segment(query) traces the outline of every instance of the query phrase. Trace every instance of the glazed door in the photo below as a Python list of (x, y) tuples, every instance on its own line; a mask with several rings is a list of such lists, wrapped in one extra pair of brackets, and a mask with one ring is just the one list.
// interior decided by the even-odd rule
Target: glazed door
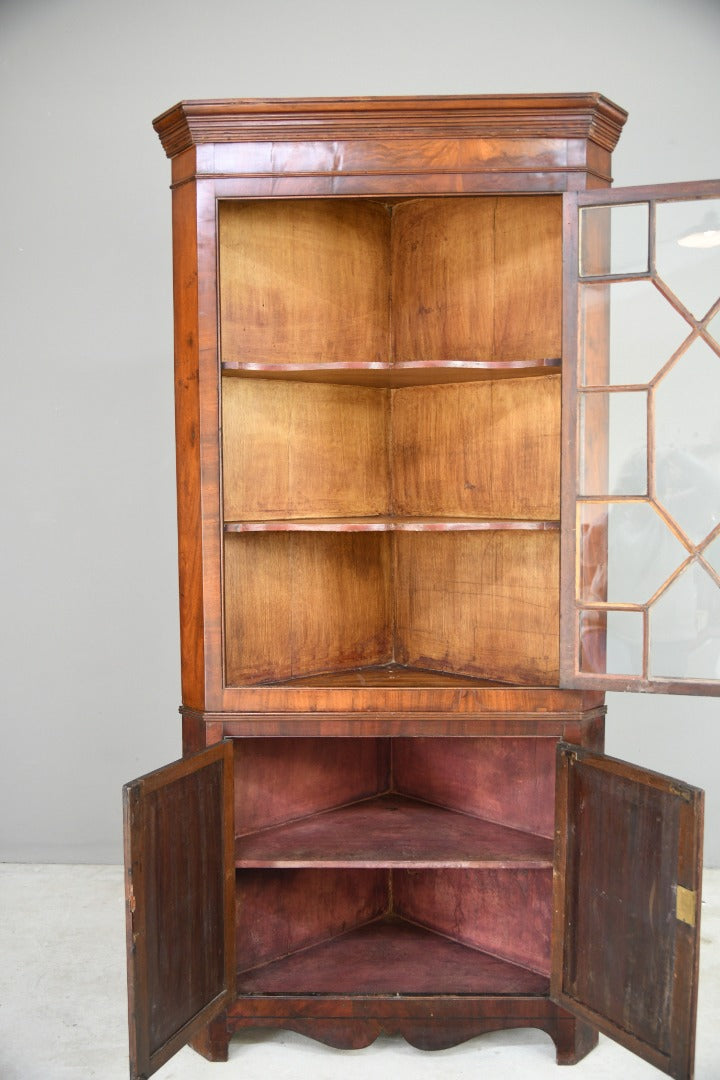
[(131, 1080), (142, 1080), (153, 1073), (231, 1001), (234, 990), (234, 934), (233, 766), (232, 743), (221, 743), (127, 784), (124, 789), (124, 812)]
[(562, 514), (561, 684), (568, 687), (720, 694), (720, 428), (717, 411), (720, 394), (720, 181), (578, 193), (565, 196), (565, 293), (563, 387), (564, 444)]
[(703, 793), (698, 789), (579, 747), (561, 743), (558, 747), (551, 996), (556, 1002), (677, 1080), (691, 1080), (693, 1069), (699, 944)]

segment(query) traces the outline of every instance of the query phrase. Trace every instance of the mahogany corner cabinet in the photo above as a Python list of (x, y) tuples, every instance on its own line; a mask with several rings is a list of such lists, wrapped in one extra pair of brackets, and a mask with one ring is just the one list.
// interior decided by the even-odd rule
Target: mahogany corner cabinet
[(131, 1075), (147, 1078), (186, 1042), (213, 1061), (227, 1058), (229, 1037), (245, 1028), (288, 1028), (337, 1047), (362, 1048), (382, 1033), (399, 1034), (421, 1049), (445, 1048), (490, 1030), (532, 1026), (552, 1037), (560, 1064), (576, 1063), (604, 1032), (676, 1079), (692, 1076), (699, 936), (702, 793), (695, 788), (603, 755), (605, 689), (717, 694), (720, 668), (720, 245), (720, 181), (610, 191), (611, 155), (627, 114), (599, 94), (182, 102), (154, 122), (172, 166), (183, 759), (125, 786)]

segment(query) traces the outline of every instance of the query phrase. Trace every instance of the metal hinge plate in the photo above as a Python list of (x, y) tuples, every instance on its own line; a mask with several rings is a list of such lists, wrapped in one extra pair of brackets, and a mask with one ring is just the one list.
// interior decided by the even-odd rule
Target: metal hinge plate
[(696, 926), (697, 893), (678, 885), (676, 889), (676, 913), (677, 919), (692, 927)]

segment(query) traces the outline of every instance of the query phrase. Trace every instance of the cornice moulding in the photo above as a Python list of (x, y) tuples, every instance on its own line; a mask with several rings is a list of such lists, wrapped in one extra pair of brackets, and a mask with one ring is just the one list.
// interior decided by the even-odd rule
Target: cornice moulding
[(582, 94), (433, 97), (273, 99), (225, 99), (181, 102), (157, 118), (153, 125), (169, 158), (202, 143), (362, 140), (441, 138), (547, 138), (588, 139), (610, 152), (614, 149), (628, 113), (598, 93)]

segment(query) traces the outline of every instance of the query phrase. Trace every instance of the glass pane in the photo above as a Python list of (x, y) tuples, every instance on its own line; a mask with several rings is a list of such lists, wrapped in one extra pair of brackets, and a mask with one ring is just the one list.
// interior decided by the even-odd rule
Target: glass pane
[(720, 199), (706, 199), (656, 204), (656, 271), (684, 305), (699, 319), (705, 316), (720, 295)]
[(691, 332), (691, 325), (682, 318), (649, 280), (585, 285), (581, 287), (581, 382), (585, 385), (646, 384), (661, 370)]
[(646, 203), (581, 208), (580, 213), (580, 276), (590, 277), (608, 274), (641, 273), (649, 271), (648, 250), (649, 207)]
[(649, 613), (649, 673), (651, 677), (714, 679), (720, 677), (720, 590), (707, 572), (695, 560), (653, 605)]
[(607, 611), (585, 611), (580, 613), (580, 670), (589, 673), (628, 675), (643, 675), (643, 617), (641, 612)]
[(720, 359), (701, 338), (694, 343), (657, 385), (655, 396), (656, 487), (658, 500), (693, 542), (698, 545), (720, 521), (720, 423), (718, 419), (718, 403), (720, 399)]
[(643, 618), (641, 613), (609, 611), (607, 617), (607, 673), (641, 675), (643, 671)]
[(581, 394), (579, 401), (580, 456), (579, 465), (579, 493), (585, 495), (647, 495), (647, 393), (643, 391), (628, 392)]
[(579, 596), (581, 601), (646, 604), (669, 577), (688, 558), (688, 553), (649, 503), (584, 504), (580, 509), (579, 520), (580, 551)]

